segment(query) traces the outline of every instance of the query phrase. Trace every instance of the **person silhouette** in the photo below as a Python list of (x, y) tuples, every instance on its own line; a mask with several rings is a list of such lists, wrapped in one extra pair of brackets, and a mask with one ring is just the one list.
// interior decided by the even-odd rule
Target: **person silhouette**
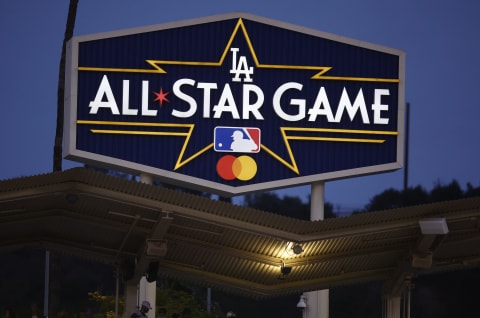
[(150, 309), (153, 309), (148, 301), (143, 301), (140, 309), (131, 314), (130, 318), (142, 318), (147, 317), (147, 314)]

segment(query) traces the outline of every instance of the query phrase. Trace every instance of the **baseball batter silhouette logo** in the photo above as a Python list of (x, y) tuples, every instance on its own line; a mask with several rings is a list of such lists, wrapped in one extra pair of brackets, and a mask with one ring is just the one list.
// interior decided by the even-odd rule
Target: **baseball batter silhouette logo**
[(261, 133), (259, 128), (231, 127), (223, 127), (219, 126), (214, 128), (214, 150), (218, 152), (248, 153), (258, 153), (260, 150), (260, 137)]

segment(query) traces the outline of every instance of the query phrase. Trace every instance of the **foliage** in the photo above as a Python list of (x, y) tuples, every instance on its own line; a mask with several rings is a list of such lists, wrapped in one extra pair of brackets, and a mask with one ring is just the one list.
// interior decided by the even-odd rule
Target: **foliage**
[(430, 202), (438, 202), (450, 200), (461, 199), (463, 196), (463, 192), (460, 186), (456, 180), (453, 180), (451, 183), (445, 186), (438, 182), (432, 190), (430, 194)]
[(428, 192), (420, 186), (409, 188), (404, 191), (397, 190), (392, 188), (386, 190), (372, 198), (362, 212), (375, 211), (423, 204), (442, 201), (453, 200), (480, 195), (480, 187), (475, 188), (468, 182), (466, 191), (463, 191), (457, 181), (453, 180), (452, 182), (446, 185), (443, 185), (439, 182), (437, 182), (432, 190)]
[[(198, 293), (193, 287), (187, 287), (182, 285), (175, 281), (169, 280), (163, 280), (163, 286), (157, 287), (156, 296), (156, 303), (157, 309), (161, 307), (166, 308), (168, 316), (172, 316), (174, 313), (181, 314), (184, 309), (190, 309), (192, 313), (192, 317), (205, 318), (213, 318), (218, 316), (213, 313), (208, 313), (205, 309), (205, 305), (199, 300)], [(93, 318), (114, 318), (115, 302), (115, 296), (104, 295), (98, 291), (88, 292), (89, 300), (97, 304), (96, 313)], [(119, 315), (121, 315), (124, 309), (124, 297), (119, 297)]]
[(467, 188), (464, 194), (465, 198), (466, 197), (480, 196), (480, 186), (476, 188), (475, 188), (470, 184), (472, 183), (467, 183)]
[[(103, 295), (100, 291), (88, 292), (89, 301), (90, 300), (98, 304), (97, 312), (100, 312), (93, 317), (97, 318), (115, 318), (115, 296)], [(124, 304), (123, 297), (119, 297), (119, 305), (118, 309), (119, 315), (123, 312)]]
[(409, 188), (405, 191), (401, 191), (391, 188), (386, 190), (380, 194), (375, 196), (365, 208), (365, 211), (376, 211), (386, 209), (398, 208), (404, 206), (408, 206), (421, 204), (429, 202), (429, 194), (420, 186), (413, 188)]
[(162, 307), (166, 308), (168, 317), (175, 313), (181, 314), (184, 309), (190, 309), (192, 313), (192, 317), (205, 318), (212, 318), (217, 316), (213, 313), (209, 313), (205, 310), (206, 306), (200, 299), (206, 299), (206, 297), (200, 298), (198, 291), (194, 287), (186, 288), (176, 283), (167, 288), (157, 288), (156, 301), (158, 308)]

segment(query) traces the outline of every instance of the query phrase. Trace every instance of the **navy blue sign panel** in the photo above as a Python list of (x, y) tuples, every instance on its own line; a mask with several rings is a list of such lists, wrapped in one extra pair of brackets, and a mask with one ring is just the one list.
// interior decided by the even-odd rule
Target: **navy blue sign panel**
[(401, 168), (403, 136), (404, 53), (394, 49), (362, 42), (246, 14), (229, 14), (202, 19), (94, 35), (75, 37), (69, 42), (66, 94), (66, 158), (138, 173), (149, 173), (167, 182), (225, 195), (231, 195), (393, 170)]

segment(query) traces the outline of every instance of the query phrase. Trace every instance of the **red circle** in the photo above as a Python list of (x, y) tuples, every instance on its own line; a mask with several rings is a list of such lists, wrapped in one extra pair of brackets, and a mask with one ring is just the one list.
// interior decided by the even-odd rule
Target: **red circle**
[(232, 155), (225, 155), (218, 160), (216, 167), (217, 172), (220, 177), (225, 180), (233, 180), (237, 177), (234, 174), (232, 167), (234, 162), (236, 159), (236, 157)]

